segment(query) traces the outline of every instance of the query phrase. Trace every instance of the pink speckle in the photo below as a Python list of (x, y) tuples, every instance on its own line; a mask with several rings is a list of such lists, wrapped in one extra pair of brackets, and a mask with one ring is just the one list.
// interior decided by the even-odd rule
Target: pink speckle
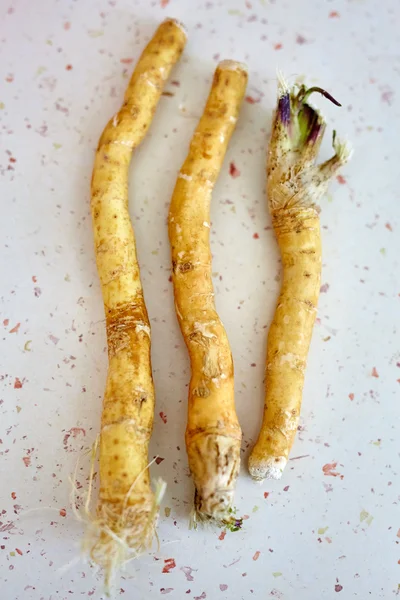
[(204, 590), (200, 596), (196, 596), (195, 595), (194, 600), (204, 600), (207, 596), (206, 597), (206, 593)]
[(5, 80), (10, 83), (14, 81), (14, 76), (13, 74), (9, 74), (6, 78)]
[(160, 0), (160, 2), (161, 8), (165, 8), (169, 3), (169, 0)]
[(3, 322), (3, 326), (6, 327), (9, 325), (9, 319), (4, 319)]
[(284, 487), (283, 490), (283, 491), (287, 492), (288, 491), (290, 486), (288, 485)]
[(17, 323), (9, 332), (10, 334), (15, 333), (17, 333), (19, 330), (21, 323)]
[(219, 540), (222, 541), (224, 540), (226, 535), (226, 531), (221, 531), (220, 535), (218, 537)]
[(61, 517), (66, 517), (67, 512), (65, 508), (61, 508), (63, 509), (60, 509), (59, 513)]
[(391, 233), (393, 230), (393, 229), (390, 223), (388, 221), (385, 225), (385, 226)]
[(353, 401), (355, 396), (354, 397), (354, 393), (349, 393), (349, 394), (348, 396), (351, 401)]
[(34, 293), (35, 297), (40, 297), (42, 293), (42, 292), (41, 288), (36, 286), (34, 289)]
[(226, 584), (221, 584), (219, 585), (220, 591), (226, 591), (228, 589), (228, 585)]
[(323, 284), (320, 288), (320, 293), (327, 293), (329, 289), (329, 287), (330, 287), (328, 283)]
[(13, 492), (11, 493), (11, 497), (14, 501), (17, 497), (17, 496), (15, 492)]
[(63, 26), (64, 30), (68, 31), (71, 27), (71, 23), (67, 21), (68, 22), (65, 22)]
[(259, 234), (258, 233), (254, 233), (253, 236), (254, 239), (259, 239)]
[(274, 45), (274, 49), (277, 50), (279, 50), (283, 48), (283, 44), (281, 43), (277, 43)]
[(372, 371), (371, 373), (372, 377), (379, 378), (379, 375), (377, 371), (376, 367), (373, 367)]
[(252, 561), (257, 561), (259, 557), (261, 552), (260, 551), (256, 551), (252, 558), (254, 560)]
[(303, 45), (307, 43), (307, 41), (305, 37), (303, 35), (299, 34), (298, 34), (296, 38), (296, 43), (300, 45)]
[(133, 62), (133, 58), (121, 58), (120, 61), (123, 64), (132, 64)]
[(397, 532), (397, 537), (400, 538), (400, 527), (399, 530)]
[(233, 161), (230, 163), (229, 172), (232, 177), (232, 178), (236, 178), (240, 176), (240, 172)]
[(336, 176), (336, 178), (339, 184), (343, 185), (347, 183), (347, 180), (343, 176), (339, 174), (339, 175)]
[(331, 11), (329, 14), (329, 18), (340, 18), (340, 13), (337, 11)]
[(21, 389), (23, 387), (23, 383), (17, 376), (15, 379), (14, 385), (14, 389)]
[(53, 344), (57, 345), (59, 341), (59, 340), (60, 339), (55, 336), (51, 334), (47, 337), (49, 337), (50, 341), (52, 341)]
[(180, 570), (184, 573), (187, 580), (188, 581), (193, 581), (194, 579), (192, 575), (192, 572), (195, 570), (188, 566), (185, 566), (180, 568)]
[(159, 414), (160, 417), (164, 424), (168, 423), (167, 422), (167, 416), (162, 410)]
[(163, 594), (167, 594), (174, 590), (174, 588), (160, 588), (160, 593)]
[(168, 573), (173, 569), (176, 567), (175, 559), (173, 558), (169, 558), (164, 560), (164, 566), (162, 572), (163, 573)]
[(19, 548), (15, 548), (15, 552), (16, 551), (18, 555), (22, 556), (23, 554), (23, 553)]
[(24, 457), (22, 459), (26, 467), (30, 466), (31, 462), (31, 458), (28, 456)]
[(337, 466), (337, 462), (332, 462), (334, 463), (328, 463), (323, 466), (322, 469), (325, 476), (340, 477), (342, 480), (344, 476), (339, 473), (335, 470)]
[(343, 587), (342, 585), (338, 584), (336, 584), (335, 587), (335, 592), (339, 592), (342, 591)]
[(381, 101), (389, 106), (392, 105), (394, 93), (393, 90), (389, 89), (387, 89), (381, 93)]

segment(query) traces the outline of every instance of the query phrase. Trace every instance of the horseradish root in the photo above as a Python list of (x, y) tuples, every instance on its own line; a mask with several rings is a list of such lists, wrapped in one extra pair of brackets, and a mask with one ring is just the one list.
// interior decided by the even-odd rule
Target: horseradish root
[(269, 208), (282, 259), (283, 271), (283, 281), (274, 317), (268, 334), (266, 377), (266, 395), (263, 421), (260, 433), (249, 459), (249, 471), (254, 479), (259, 480), (266, 478), (279, 479), (287, 463), (298, 425), (307, 357), (315, 319), (320, 287), (321, 259), (320, 225), (316, 203), (327, 190), (328, 183), (350, 156), (350, 148), (333, 137), (334, 156), (319, 166), (315, 162), (325, 129), (325, 119), (306, 102), (312, 92), (318, 92), (338, 104), (328, 93), (319, 88), (294, 87), (290, 90), (282, 79), (279, 85), (278, 101), (267, 158), (267, 191)]
[(136, 254), (135, 240), (128, 209), (128, 171), (132, 153), (144, 137), (149, 127), (166, 80), (182, 52), (186, 39), (186, 34), (179, 22), (169, 19), (161, 24), (143, 52), (129, 83), (121, 109), (108, 123), (101, 136), (96, 154), (91, 187), (91, 206), (97, 266), (101, 283), (106, 319), (109, 365), (101, 423), (100, 446), (100, 487), (97, 511), (89, 529), (85, 545), (93, 561), (105, 569), (107, 590), (115, 570), (125, 562), (150, 546), (154, 535), (159, 501), (150, 488), (148, 465), (148, 446), (153, 424), (154, 408), (154, 393), (150, 355), (150, 326), (144, 300)]
[(223, 61), (217, 67), (205, 109), (192, 139), (188, 155), (180, 171), (172, 198), (169, 216), (169, 235), (172, 251), (173, 281), (177, 316), (190, 357), (192, 371), (189, 389), (188, 418), (186, 433), (186, 444), (190, 469), (195, 486), (194, 521), (214, 521), (225, 524), (233, 524), (232, 503), (240, 462), (241, 431), (235, 411), (232, 355), (226, 333), (215, 309), (211, 265), (211, 255), (209, 242), (211, 193), (221, 168), (230, 138), (235, 127), (247, 82), (247, 72), (243, 65), (232, 61)]

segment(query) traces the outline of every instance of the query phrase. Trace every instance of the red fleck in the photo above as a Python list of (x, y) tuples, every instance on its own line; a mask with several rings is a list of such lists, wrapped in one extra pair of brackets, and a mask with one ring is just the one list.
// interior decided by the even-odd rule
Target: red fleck
[(17, 553), (18, 554), (21, 556), (23, 555), (23, 553), (19, 548), (15, 548), (15, 550)]
[(73, 68), (71, 64), (67, 64), (69, 65), (66, 65), (66, 70), (69, 71), (73, 69), (71, 68)]
[(86, 432), (84, 428), (83, 428), (74, 427), (69, 430), (69, 432), (75, 439), (81, 432), (85, 437), (86, 433)]
[(336, 178), (339, 184), (343, 185), (347, 183), (347, 180), (343, 176), (339, 174), (339, 175), (336, 176)]
[(26, 467), (30, 466), (31, 462), (31, 458), (28, 456), (24, 457), (22, 459)]
[(230, 165), (229, 171), (230, 175), (234, 178), (236, 178), (240, 176), (240, 172), (238, 168), (236, 166), (234, 162), (231, 162)]
[(163, 573), (169, 573), (170, 571), (171, 570), (176, 567), (176, 564), (174, 558), (164, 559), (164, 566), (162, 572)]
[(219, 587), (221, 591), (226, 591), (228, 589), (228, 585), (226, 584), (220, 584)]
[(164, 8), (169, 4), (169, 0), (160, 0), (160, 4), (162, 8)]
[(172, 276), (170, 275), (168, 279), (169, 282), (172, 282)]
[(253, 98), (255, 97), (248, 95), (245, 97), (245, 101), (250, 104), (255, 104), (260, 102), (261, 98), (262, 97), (257, 98)]
[(11, 496), (14, 501), (17, 497), (16, 493), (14, 492), (13, 493), (12, 491)]
[(277, 50), (278, 50), (282, 49), (283, 45), (282, 43), (277, 43), (274, 45), (274, 49)]
[(155, 459), (155, 463), (158, 465), (162, 463), (164, 460), (164, 458), (157, 456)]
[(339, 473), (335, 470), (337, 466), (337, 462), (332, 462), (334, 463), (328, 463), (323, 466), (322, 469), (325, 476), (340, 477), (342, 480), (344, 476)]
[(393, 230), (391, 224), (389, 222), (385, 224), (385, 226), (391, 233)]
[(224, 540), (226, 535), (226, 531), (221, 531), (220, 535), (218, 537), (219, 540), (222, 541)]
[(340, 17), (340, 13), (337, 11), (331, 11), (329, 14), (329, 18), (338, 18)]
[(298, 34), (296, 38), (296, 43), (300, 45), (303, 45), (308, 42), (307, 41), (305, 37), (300, 34)]
[(378, 378), (379, 378), (379, 375), (377, 371), (376, 367), (373, 367), (371, 374), (373, 377)]
[(6, 328), (9, 324), (9, 319), (4, 319), (3, 322), (3, 324)]
[(287, 492), (288, 491), (290, 486), (285, 486), (283, 489), (283, 491)]
[(254, 233), (253, 236), (254, 239), (259, 239), (259, 234), (258, 233)]
[(350, 393), (348, 396), (351, 401), (353, 401), (355, 396), (354, 397), (354, 393)]
[(165, 425), (167, 422), (167, 417), (166, 415), (162, 410), (159, 414), (159, 415)]
[(21, 323), (17, 323), (9, 332), (10, 333), (17, 333), (20, 327)]
[(15, 379), (14, 385), (14, 389), (19, 389), (23, 387), (23, 382), (21, 382), (21, 381), (17, 376)]
[(327, 293), (327, 290), (328, 292), (330, 286), (328, 285), (330, 284), (327, 283), (323, 284), (320, 288), (320, 293)]
[(12, 83), (14, 79), (14, 75), (13, 74), (9, 74), (6, 78), (6, 81), (11, 83), (11, 81)]
[(66, 515), (67, 513), (65, 508), (61, 508), (63, 509), (60, 509), (59, 513), (61, 517), (66, 517)]
[(171, 83), (171, 85), (178, 87), (180, 87), (180, 82), (177, 80), (172, 80)]
[(69, 30), (71, 26), (71, 23), (67, 21), (68, 22), (65, 22), (63, 26), (64, 30)]
[(269, 495), (269, 492), (264, 492), (264, 498), (267, 499)]
[(120, 61), (123, 64), (132, 64), (133, 60), (133, 58), (121, 58)]
[(342, 585), (338, 584), (336, 584), (335, 587), (335, 592), (339, 592), (342, 591), (343, 587)]
[(254, 555), (253, 556), (253, 561), (257, 561), (260, 555), (260, 551), (256, 551)]

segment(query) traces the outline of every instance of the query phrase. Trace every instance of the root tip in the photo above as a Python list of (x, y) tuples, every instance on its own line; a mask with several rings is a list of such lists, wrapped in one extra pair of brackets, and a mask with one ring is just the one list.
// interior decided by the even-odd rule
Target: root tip
[(260, 482), (267, 479), (279, 480), (282, 476), (284, 470), (288, 460), (284, 457), (268, 457), (262, 460), (254, 459), (250, 456), (248, 467), (251, 477), (256, 481)]

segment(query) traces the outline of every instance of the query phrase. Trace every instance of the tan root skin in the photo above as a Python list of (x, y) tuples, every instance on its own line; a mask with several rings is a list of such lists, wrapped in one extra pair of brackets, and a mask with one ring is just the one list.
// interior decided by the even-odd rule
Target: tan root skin
[(267, 190), (270, 214), (282, 258), (283, 280), (273, 320), (268, 334), (266, 376), (266, 396), (262, 426), (256, 443), (249, 458), (249, 471), (254, 480), (279, 479), (287, 463), (290, 450), (293, 444), (299, 421), (306, 364), (319, 297), (321, 270), (321, 247), (319, 218), (316, 203), (326, 191), (330, 179), (349, 158), (349, 150), (344, 144), (334, 143), (335, 156), (322, 165), (315, 164), (325, 124), (321, 116), (322, 131), (319, 138), (315, 143), (297, 151), (287, 149), (285, 142), (285, 130), (276, 115), (267, 160)]
[(224, 328), (215, 309), (212, 279), (210, 246), (209, 242), (211, 193), (221, 168), (229, 141), (235, 126), (247, 81), (247, 70), (235, 61), (223, 61), (217, 68), (205, 109), (192, 139), (189, 152), (178, 177), (171, 204), (169, 218), (169, 236), (172, 250), (173, 280), (177, 317), (190, 355), (192, 374), (190, 383), (186, 443), (190, 468), (195, 486), (195, 519), (200, 520), (214, 519), (222, 522), (227, 516), (232, 503), (240, 461), (241, 431), (235, 411), (234, 396), (233, 365), (230, 347)]
[(100, 488), (96, 524), (100, 533), (90, 551), (92, 559), (108, 570), (129, 557), (129, 550), (138, 551), (151, 545), (157, 513), (154, 509), (154, 496), (149, 483), (148, 460), (148, 445), (152, 429), (154, 412), (154, 391), (150, 355), (150, 326), (143, 295), (136, 253), (135, 240), (128, 209), (128, 171), (132, 153), (144, 137), (149, 127), (166, 80), (182, 52), (186, 41), (186, 35), (180, 24), (170, 19), (162, 23), (143, 52), (129, 83), (121, 109), (108, 123), (101, 136), (96, 154), (91, 187), (91, 206), (96, 256), (105, 309), (109, 358), (109, 366), (101, 424), (100, 449)]

